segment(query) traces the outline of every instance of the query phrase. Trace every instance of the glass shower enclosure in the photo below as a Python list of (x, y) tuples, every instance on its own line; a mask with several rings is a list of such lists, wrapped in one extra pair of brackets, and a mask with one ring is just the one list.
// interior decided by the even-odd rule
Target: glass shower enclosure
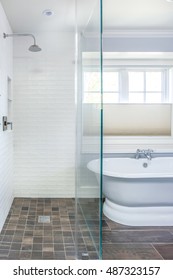
[[(98, 0), (90, 0), (86, 1), (76, 0), (76, 121), (77, 125), (76, 134), (76, 214), (76, 259), (102, 259), (102, 182), (102, 146), (103, 142), (102, 133), (103, 124), (102, 121), (103, 116), (102, 105), (102, 42), (101, 38), (102, 32), (102, 1)], [(88, 163), (97, 159), (98, 169), (95, 175), (88, 167)]]

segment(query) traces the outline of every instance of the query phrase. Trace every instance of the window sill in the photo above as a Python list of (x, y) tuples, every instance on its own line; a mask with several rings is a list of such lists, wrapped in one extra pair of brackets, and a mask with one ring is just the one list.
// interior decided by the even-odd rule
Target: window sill
[[(144, 149), (148, 149), (148, 148), (152, 149), (156, 152), (173, 152), (173, 137), (171, 136), (104, 136), (103, 139), (103, 152), (106, 153), (131, 153), (135, 152), (137, 148)], [(82, 152), (85, 153), (100, 153), (100, 137), (98, 136), (85, 136), (83, 137), (82, 146)]]

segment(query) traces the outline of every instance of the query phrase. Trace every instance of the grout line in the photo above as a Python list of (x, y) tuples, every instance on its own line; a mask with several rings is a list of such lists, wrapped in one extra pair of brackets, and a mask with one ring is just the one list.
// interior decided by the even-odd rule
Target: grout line
[(151, 244), (151, 245), (153, 248), (162, 259), (163, 260), (164, 260), (163, 256), (159, 253), (152, 243)]

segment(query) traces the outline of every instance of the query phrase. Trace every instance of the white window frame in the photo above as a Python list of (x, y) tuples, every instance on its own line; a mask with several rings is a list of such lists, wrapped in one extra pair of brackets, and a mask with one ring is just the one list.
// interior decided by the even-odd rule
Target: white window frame
[[(144, 91), (140, 91), (143, 93), (144, 97), (144, 102), (140, 102), (144, 104), (146, 103), (151, 104), (153, 103), (151, 102), (146, 102), (146, 96), (147, 92), (146, 87), (146, 73), (151, 71), (156, 72), (161, 72), (162, 74), (162, 82), (161, 99), (162, 99), (161, 102), (156, 102), (157, 105), (157, 103), (159, 104), (166, 103), (170, 103), (170, 99), (169, 82), (169, 68), (167, 67), (150, 67), (146, 66), (148, 67), (139, 67), (129, 68), (126, 70), (128, 76), (128, 72), (132, 71), (137, 72), (143, 72), (144, 74)], [(128, 97), (130, 92), (128, 88)], [(129, 100), (128, 101), (128, 103), (131, 103)], [(128, 80), (127, 83), (128, 85)]]
[[(111, 66), (113, 67), (105, 67), (103, 72), (118, 72), (119, 74), (119, 91), (109, 91), (109, 93), (112, 93), (119, 94), (118, 102), (113, 102), (108, 104), (127, 103), (133, 104), (133, 102), (129, 102), (129, 93), (130, 93), (129, 89), (128, 74), (131, 71), (138, 72), (143, 72), (145, 76), (144, 77), (144, 91), (140, 91), (142, 92), (144, 96), (144, 101), (140, 103), (143, 104), (147, 103), (146, 100), (146, 93), (147, 95), (146, 86), (146, 79), (145, 81), (146, 72), (155, 71), (162, 72), (162, 81), (161, 102), (155, 102), (156, 104), (169, 103), (170, 103), (171, 98), (169, 88), (169, 71), (170, 67), (166, 66), (154, 66), (156, 67), (150, 66), (142, 66), (144, 67), (137, 66), (119, 67), (115, 67)], [(98, 69), (93, 67), (94, 68), (84, 68), (83, 75), (83, 80), (84, 78), (84, 73), (89, 72), (99, 72), (99, 70)], [(91, 102), (84, 102), (86, 90), (85, 92), (83, 88), (83, 102), (86, 103), (93, 103)], [(98, 93), (98, 95), (100, 91), (91, 91), (91, 93)], [(153, 104), (152, 102), (148, 102), (148, 104)], [(103, 93), (103, 99), (104, 97), (104, 91)], [(108, 103), (104, 102), (106, 104)]]

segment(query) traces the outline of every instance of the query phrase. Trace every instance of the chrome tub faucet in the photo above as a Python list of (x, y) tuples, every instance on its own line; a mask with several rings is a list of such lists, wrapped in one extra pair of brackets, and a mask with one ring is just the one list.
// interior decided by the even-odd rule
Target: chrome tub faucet
[(142, 149), (144, 150), (137, 149), (135, 154), (135, 158), (138, 159), (142, 156), (146, 157), (149, 161), (150, 160), (152, 159), (152, 153), (155, 152), (151, 149), (146, 149), (148, 150)]

